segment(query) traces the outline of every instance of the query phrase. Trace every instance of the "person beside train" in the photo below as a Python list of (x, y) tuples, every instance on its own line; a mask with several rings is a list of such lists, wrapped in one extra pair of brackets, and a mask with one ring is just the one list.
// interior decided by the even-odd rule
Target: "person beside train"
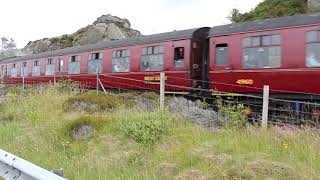
[(307, 58), (307, 64), (305, 64), (309, 67), (316, 67), (320, 66), (320, 62), (319, 58), (316, 58), (316, 56), (314, 52), (309, 52)]

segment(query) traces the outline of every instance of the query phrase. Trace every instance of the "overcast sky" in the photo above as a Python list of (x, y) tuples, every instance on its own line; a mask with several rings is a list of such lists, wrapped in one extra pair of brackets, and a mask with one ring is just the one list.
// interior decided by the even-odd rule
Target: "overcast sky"
[(226, 17), (230, 14), (231, 9), (237, 8), (244, 12), (254, 8), (261, 0), (167, 0), (5, 0), (1, 2), (0, 17), (0, 36), (4, 36), (12, 38), (17, 42), (18, 47), (23, 47), (30, 41), (48, 37), (52, 37), (72, 33), (81, 28), (94, 22), (100, 16), (104, 14), (110, 14), (129, 19), (133, 28), (139, 30), (145, 35), (150, 34), (206, 26), (212, 26), (230, 23)]

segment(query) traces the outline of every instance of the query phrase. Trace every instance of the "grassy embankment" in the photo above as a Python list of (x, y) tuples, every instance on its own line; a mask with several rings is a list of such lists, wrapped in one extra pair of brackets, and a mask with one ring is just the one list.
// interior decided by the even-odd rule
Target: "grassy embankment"
[[(237, 128), (223, 128), (219, 130), (209, 131), (191, 123), (174, 114), (167, 111), (163, 112), (158, 111), (150, 112), (138, 110), (133, 106), (132, 95), (106, 95), (100, 94), (98, 99), (93, 93), (77, 96), (74, 91), (61, 90), (61, 87), (34, 88), (25, 92), (9, 93), (9, 99), (0, 105), (0, 147), (23, 158), (48, 169), (64, 168), (66, 177), (70, 179), (223, 179), (263, 179), (267, 178), (284, 179), (319, 179), (320, 165), (320, 139), (319, 132), (308, 130), (283, 130), (274, 127), (264, 131), (251, 127)], [(90, 125), (94, 129), (87, 138), (75, 140), (72, 135), (74, 128), (82, 124)], [(90, 106), (83, 104), (78, 105), (76, 111), (73, 103), (80, 99), (90, 102)], [(108, 109), (108, 111), (100, 113), (102, 109)]]

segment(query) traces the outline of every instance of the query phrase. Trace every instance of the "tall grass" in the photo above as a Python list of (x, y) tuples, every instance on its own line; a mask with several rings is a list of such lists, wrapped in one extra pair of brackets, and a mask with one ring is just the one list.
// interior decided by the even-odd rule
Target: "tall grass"
[[(48, 169), (64, 168), (67, 179), (174, 179), (179, 178), (184, 179), (191, 178), (198, 179), (202, 178), (215, 179), (316, 179), (320, 177), (320, 137), (318, 131), (309, 129), (286, 130), (274, 127), (266, 131), (261, 131), (252, 127), (240, 128), (229, 128), (212, 131), (207, 130), (186, 121), (166, 111), (145, 112), (137, 111), (132, 107), (128, 108), (116, 108), (111, 112), (100, 113), (97, 121), (91, 121), (87, 119), (83, 119), (84, 115), (76, 111), (65, 112), (63, 104), (76, 94), (72, 91), (62, 91), (55, 87), (34, 88), (22, 93), (16, 93), (0, 105), (0, 114), (12, 114), (12, 120), (5, 123), (0, 123), (0, 147), (19, 156)], [(79, 123), (86, 123), (100, 130), (93, 132), (92, 136), (76, 142), (67, 132)], [(87, 114), (88, 117), (93, 115)]]

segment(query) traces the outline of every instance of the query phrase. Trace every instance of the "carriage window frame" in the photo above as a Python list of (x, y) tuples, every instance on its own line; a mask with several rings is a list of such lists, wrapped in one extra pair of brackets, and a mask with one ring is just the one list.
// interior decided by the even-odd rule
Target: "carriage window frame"
[[(180, 68), (185, 66), (185, 57), (186, 53), (185, 51), (185, 47), (175, 47), (174, 50), (174, 66), (179, 68), (180, 66)], [(181, 56), (180, 51), (182, 48), (182, 54)]]
[(45, 75), (47, 76), (54, 75), (55, 73), (55, 62), (54, 58), (49, 58), (46, 60), (45, 71)]
[(10, 74), (11, 77), (17, 77), (18, 76), (17, 72), (17, 68), (16, 63), (12, 63), (11, 65)]
[(37, 67), (40, 66), (40, 62), (41, 61), (37, 60), (33, 62), (33, 67)]
[[(140, 64), (140, 70), (143, 71), (147, 72), (150, 71), (162, 71), (164, 70), (165, 60), (164, 58), (165, 50), (163, 45), (154, 45), (152, 46), (147, 46), (142, 48), (142, 52)], [(159, 58), (158, 61), (159, 61), (157, 65), (161, 68), (155, 69), (157, 68), (149, 68), (152, 66), (149, 66), (150, 63), (152, 58)], [(149, 67), (146, 67), (146, 63), (147, 64), (148, 64), (147, 66)]]
[[(318, 67), (320, 67), (320, 54), (320, 50), (313, 52), (314, 56), (317, 56), (317, 58), (315, 57), (311, 60), (308, 58), (310, 58), (309, 51), (309, 47), (311, 50), (312, 46), (319, 46), (320, 48), (320, 28), (319, 30), (315, 30), (307, 31), (306, 34), (306, 39), (305, 56), (305, 66), (309, 68)], [(315, 33), (315, 35), (314, 39), (309, 39), (310, 37), (308, 36), (312, 33)], [(312, 62), (315, 64), (311, 65), (310, 64), (313, 59), (314, 60), (316, 60)], [(315, 49), (317, 49), (316, 47)], [(319, 60), (317, 60), (318, 58)]]
[(69, 63), (81, 62), (80, 61), (80, 55), (71, 55), (73, 56), (69, 56)]
[(142, 51), (142, 55), (151, 55), (164, 54), (164, 47), (161, 45), (156, 45), (154, 46), (150, 46), (144, 47)]
[(103, 58), (103, 52), (92, 52), (94, 53), (90, 53), (89, 56), (89, 61), (100, 60), (104, 59)]
[[(72, 75), (80, 74), (81, 72), (81, 56), (76, 54), (77, 55), (73, 55), (69, 56), (69, 62), (67, 66), (67, 74)], [(71, 66), (71, 65), (76, 67), (76, 69), (72, 69)], [(76, 65), (78, 66), (75, 66)]]
[[(35, 60), (34, 62), (33, 60), (33, 65), (32, 69), (31, 74), (33, 77), (40, 76), (41, 74), (40, 60)], [(38, 70), (34, 68), (40, 68)]]
[(46, 65), (53, 65), (54, 63), (54, 59), (52, 58), (48, 58), (50, 59), (47, 59)]
[(27, 63), (26, 61), (21, 63), (21, 68), (20, 66), (21, 73), (20, 73), (22, 77), (28, 76), (28, 72), (29, 74), (28, 70)]
[(131, 68), (131, 54), (130, 49), (120, 49), (116, 50), (113, 50), (112, 53), (112, 72), (117, 73), (119, 73), (130, 72)]
[[(216, 44), (214, 54), (215, 52), (215, 60), (214, 65), (217, 66), (227, 66), (229, 63), (229, 59), (228, 61), (229, 55), (229, 47), (227, 43), (223, 43), (219, 44)], [(217, 63), (218, 61), (218, 51), (216, 50), (223, 48), (225, 49), (223, 50), (227, 53), (223, 54), (225, 55), (224, 57), (224, 61), (225, 59), (224, 63)]]
[[(280, 68), (282, 65), (282, 36), (279, 34), (263, 34), (265, 35), (254, 36), (244, 37), (242, 40), (242, 68), (245, 69), (257, 69), (276, 68)], [(279, 52), (279, 61), (277, 65), (275, 66), (269, 66), (270, 65), (270, 61), (268, 65), (268, 66), (264, 66), (250, 67), (246, 66), (245, 59), (245, 53), (244, 55), (245, 50), (253, 49), (257, 49), (260, 48), (264, 51), (265, 48), (278, 48)], [(258, 43), (253, 41), (256, 40), (259, 39)], [(269, 41), (265, 41), (268, 39), (269, 39)], [(270, 43), (265, 43), (268, 42)]]

